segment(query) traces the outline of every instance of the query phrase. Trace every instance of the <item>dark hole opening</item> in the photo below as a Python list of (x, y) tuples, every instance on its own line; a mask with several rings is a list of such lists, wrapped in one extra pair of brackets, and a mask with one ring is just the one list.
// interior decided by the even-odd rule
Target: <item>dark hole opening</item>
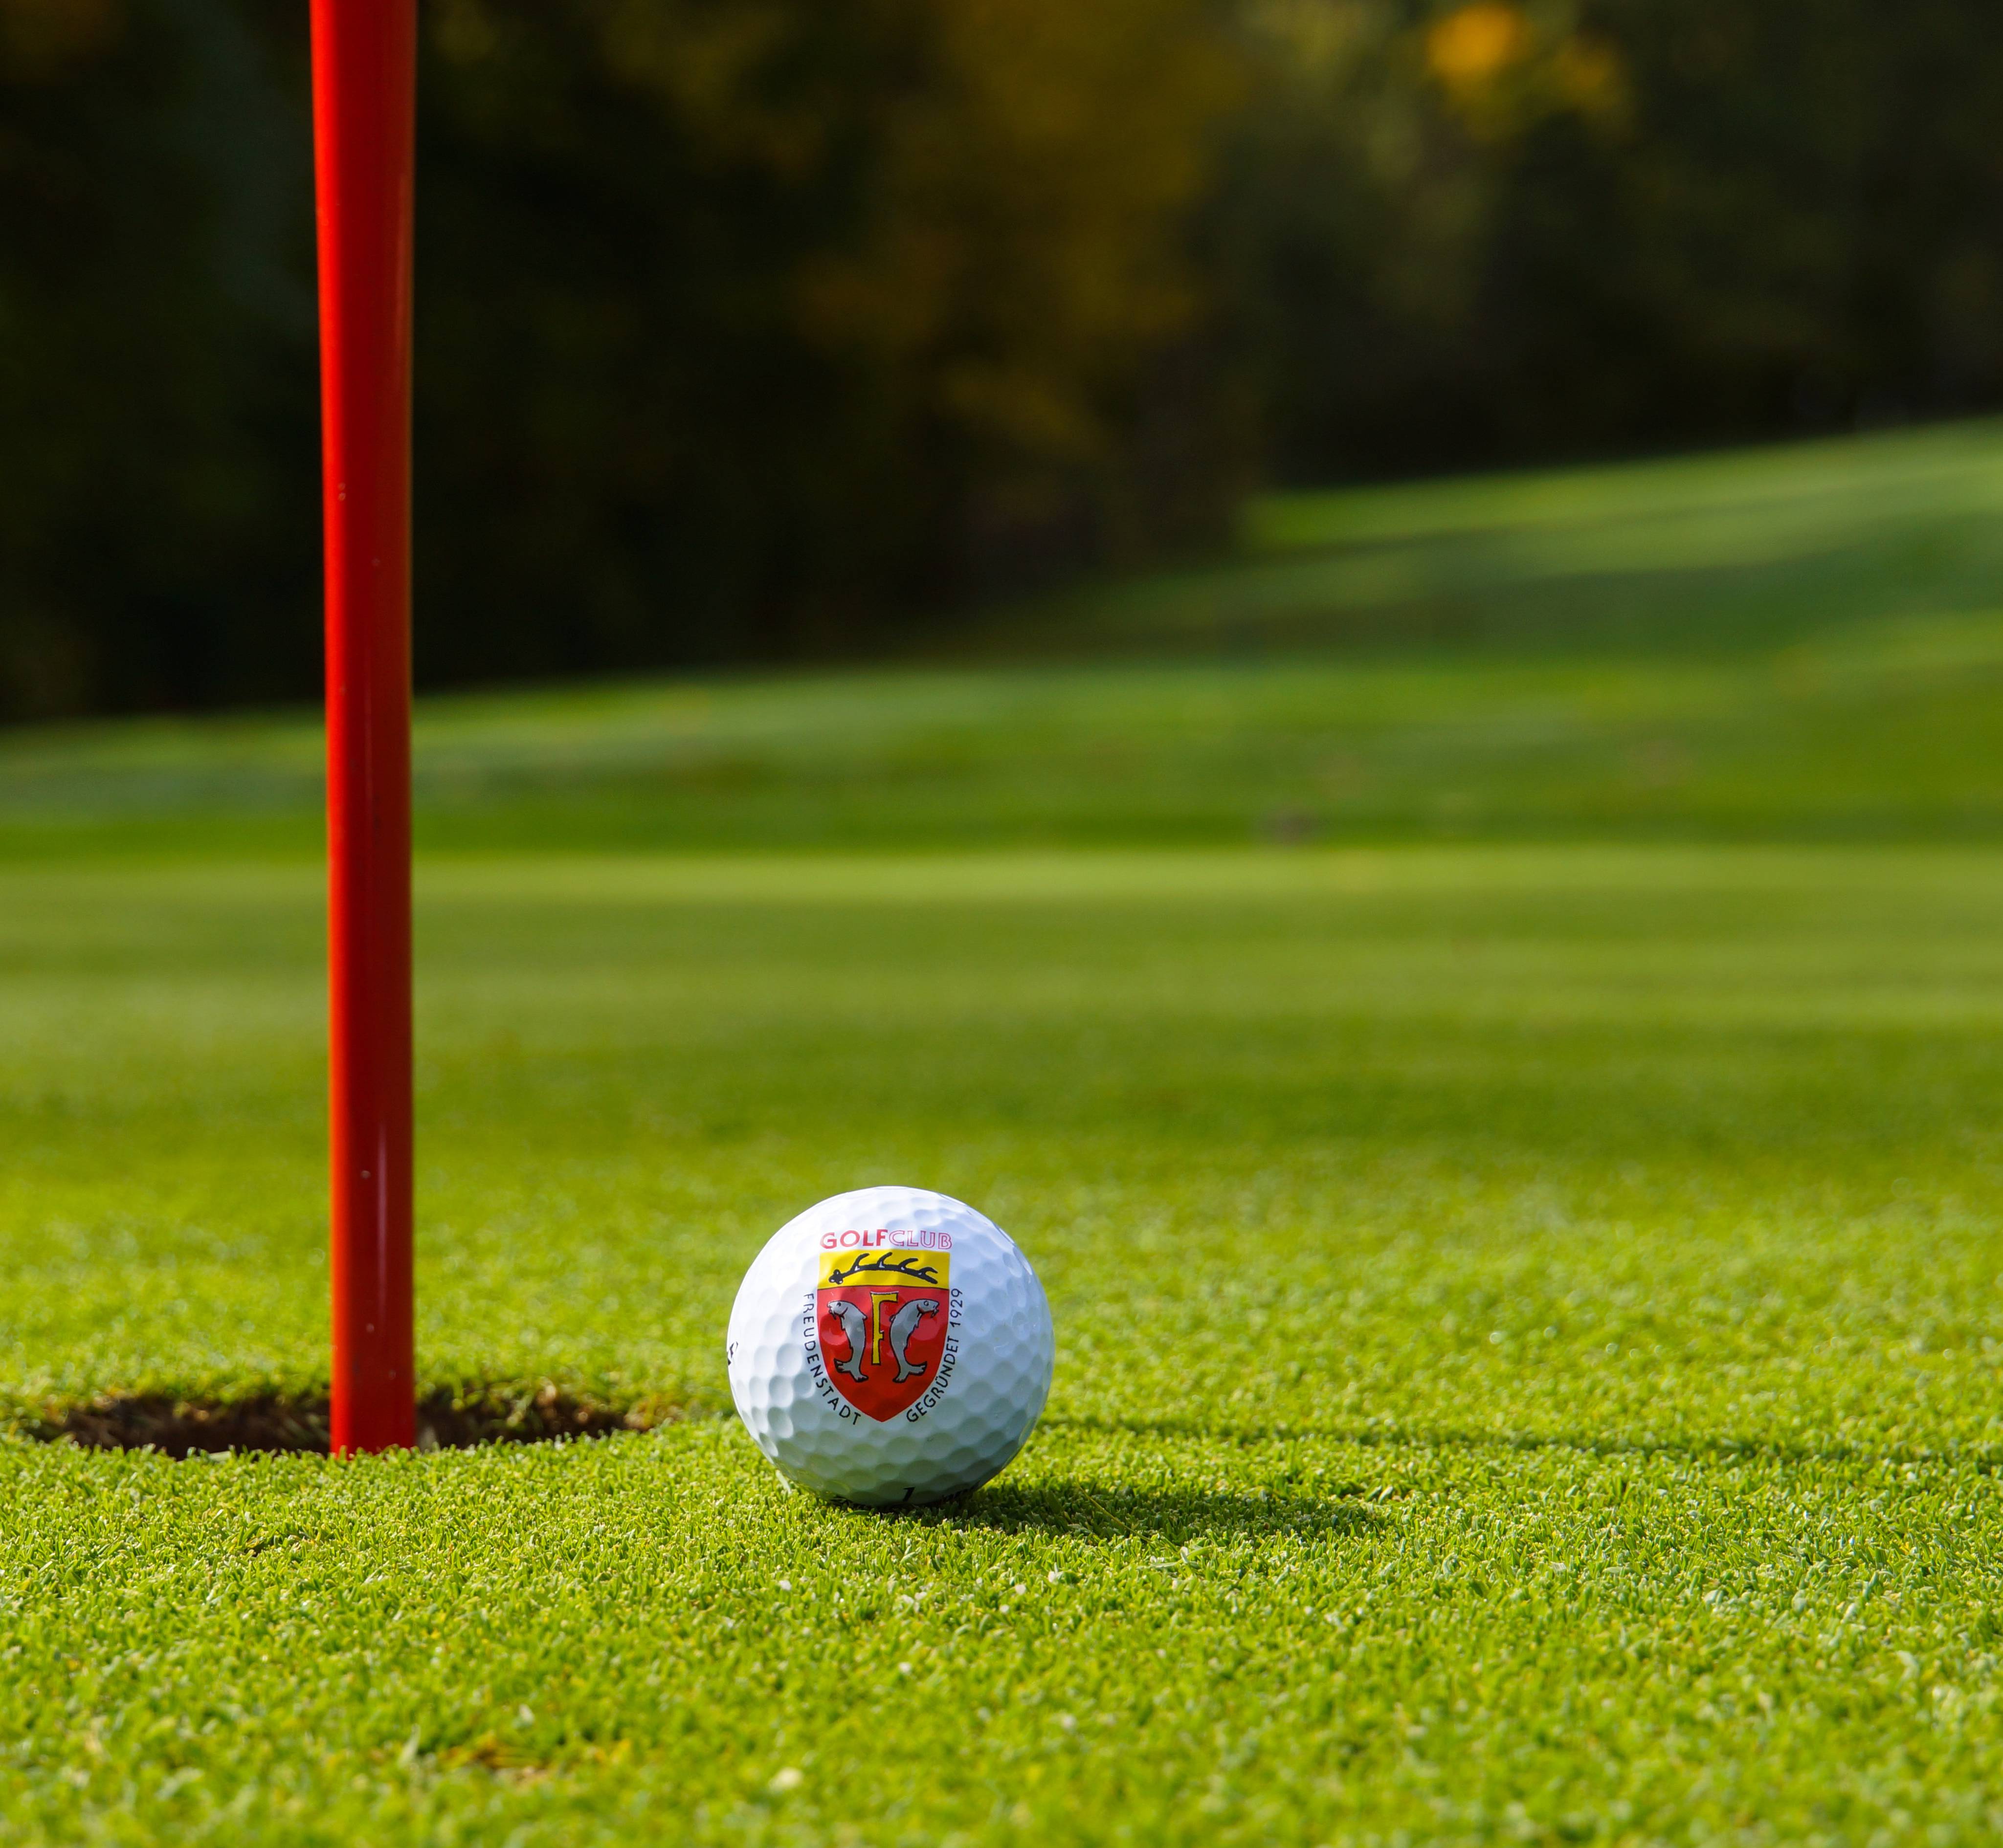
[[(44, 1441), (96, 1448), (153, 1449), (176, 1458), (234, 1451), (327, 1453), (330, 1448), (330, 1409), (327, 1396), (268, 1394), (222, 1402), (198, 1402), (166, 1395), (114, 1396), (61, 1410), (27, 1426), (29, 1434)], [(679, 1410), (653, 1404), (622, 1408), (577, 1396), (547, 1385), (532, 1390), (491, 1389), (474, 1393), (442, 1388), (421, 1397), (417, 1410), (420, 1449), (471, 1448), (495, 1442), (544, 1442), (650, 1429), (678, 1420)]]

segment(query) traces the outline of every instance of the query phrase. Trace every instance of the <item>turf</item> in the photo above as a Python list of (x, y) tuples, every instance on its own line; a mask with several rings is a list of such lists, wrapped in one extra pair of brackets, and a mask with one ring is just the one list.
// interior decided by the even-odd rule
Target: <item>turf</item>
[[(419, 842), (428, 851), (916, 851), (1013, 846), (1239, 845), (1253, 840), (2003, 840), (2003, 425), (1977, 424), (1808, 449), (1258, 502), (1236, 562), (1100, 586), (952, 634), (955, 655), (886, 669), (708, 679), (428, 701), (417, 726)], [(298, 714), (196, 725), (166, 721), (0, 735), (0, 859), (127, 854), (313, 857), (319, 850), (318, 732)]]
[[(528, 1396), (548, 1386), (652, 1427), (593, 1441), (344, 1462), (293, 1455), (191, 1461), (0, 1440), (0, 1839), (809, 1843), (1973, 1840), (2002, 1825), (2003, 1492), (2003, 862), (1990, 847), (1991, 665), (1964, 552), (1816, 615), (1810, 589), (1734, 639), (1683, 585), (1690, 634), (1510, 624), (1528, 578), (1489, 581), (1480, 635), (1329, 630), (1298, 657), (983, 665), (463, 701), (427, 715), (429, 851), (420, 869), (420, 1368), (428, 1389)], [(285, 718), (16, 736), (0, 770), (9, 857), (0, 886), (0, 1420), (19, 1430), (104, 1395), (306, 1396), (324, 1388), (319, 878), (307, 855), (311, 734)], [(1018, 1234), (1050, 1287), (1061, 1346), (1050, 1413), (1019, 1464), (963, 1505), (886, 1519), (786, 1493), (725, 1413), (719, 1333), (743, 1264), (790, 1210), (841, 1186), (909, 1177), (975, 1200)], [(1284, 544), (1338, 573), (1384, 533), (1419, 551), (1536, 536), (1540, 503), (1620, 532), (1687, 472), (1773, 515), (1773, 537), (1704, 582), (1760, 601), (1732, 571), (1824, 571), (1801, 506), (1863, 470), (1887, 554), (1960, 517), (1940, 472), (1998, 470), (2003, 442), (1980, 430), (1646, 472), (1266, 504), (1239, 570), (1249, 608)], [(1559, 759), (1496, 746), (1535, 701), (1689, 700), (1696, 686), (1731, 749), (1769, 751), (1767, 777), (1690, 742), (1690, 774), (1615, 801), (1624, 732)], [(1307, 806), (1290, 766), (1345, 751), (1403, 766), (1410, 802)], [(1773, 733), (1785, 651), (1851, 663), (1852, 714)], [(1109, 639), (1152, 596), (1168, 648), (1184, 576), (1099, 593)], [(1494, 767), (1493, 808), (1431, 812), (1474, 763)]]

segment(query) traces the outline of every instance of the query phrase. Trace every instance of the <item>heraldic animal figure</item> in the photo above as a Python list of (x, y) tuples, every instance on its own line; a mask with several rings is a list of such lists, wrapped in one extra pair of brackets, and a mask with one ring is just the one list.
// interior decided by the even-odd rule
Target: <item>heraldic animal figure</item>
[(918, 1298), (905, 1302), (892, 1319), (889, 1330), (889, 1340), (897, 1368), (894, 1384), (925, 1373), (925, 1364), (911, 1364), (907, 1357), (907, 1346), (925, 1316), (937, 1313), (939, 1305), (938, 1300)]
[(867, 1319), (862, 1308), (844, 1300), (835, 1299), (828, 1306), (841, 1322), (848, 1350), (848, 1359), (834, 1361), (834, 1368), (858, 1382), (866, 1382), (869, 1377), (862, 1370)]

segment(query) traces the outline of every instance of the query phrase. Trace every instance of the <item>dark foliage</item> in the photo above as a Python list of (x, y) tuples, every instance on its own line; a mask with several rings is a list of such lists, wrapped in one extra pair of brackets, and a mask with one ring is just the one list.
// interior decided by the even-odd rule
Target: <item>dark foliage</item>
[[(425, 684), (848, 650), (1064, 568), (1208, 542), (1246, 481), (1362, 477), (1762, 437), (1991, 407), (2003, 382), (2003, 16), (1974, 0), (1563, 0), (1436, 5), (1408, 0), (426, 0), (421, 79), (418, 432), (418, 675)], [(292, 0), (0, 0), (0, 717), (308, 697), (318, 676), (316, 410), (304, 7)]]
[[(1867, 0), (1600, 0), (1525, 9), (1485, 1), (1452, 9), (1407, 5), (1277, 9), (1249, 34), (1268, 106), (1250, 114), (1213, 210), (1211, 237), (1278, 474), (1302, 482), (1687, 445), (1969, 412), (2003, 397), (2002, 12), (1963, 0), (1886, 7)], [(1345, 30), (1319, 57), (1312, 31), (1340, 12)]]

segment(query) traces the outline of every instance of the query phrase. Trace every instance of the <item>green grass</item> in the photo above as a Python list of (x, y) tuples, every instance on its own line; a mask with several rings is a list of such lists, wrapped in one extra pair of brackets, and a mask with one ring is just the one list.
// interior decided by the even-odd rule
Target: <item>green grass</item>
[[(671, 1423), (600, 1441), (363, 1460), (106, 1455), (0, 1437), (0, 1841), (946, 1843), (1959, 1842), (2003, 1826), (2003, 871), (1995, 590), (1982, 549), (2003, 436), (1981, 428), (1760, 457), (1267, 503), (1204, 594), (1256, 632), (1282, 571), (1337, 583), (1384, 549), (1461, 591), (1341, 605), (1266, 638), (1191, 641), (1187, 574), (1068, 599), (1070, 662), (928, 667), (439, 702), (425, 718), (420, 938), (420, 1369), (428, 1387), (562, 1389)], [(322, 1001), (310, 729), (286, 718), (17, 734), (0, 746), (0, 1427), (118, 1392), (227, 1397), (323, 1385)], [(787, 1494), (725, 1413), (720, 1333), (736, 1276), (774, 1224), (823, 1193), (899, 1178), (968, 1196), (1017, 1233), (1051, 1291), (1060, 1362), (1046, 1422), (1005, 1476), (959, 1507), (885, 1518)]]
[[(955, 634), (956, 657), (888, 669), (630, 685), (428, 701), (417, 728), (421, 843), (431, 851), (942, 850), (1004, 846), (1235, 845), (1259, 839), (2003, 840), (2003, 426), (1977, 424), (1801, 450), (1265, 501), (1252, 510), (1246, 556), (1228, 565), (1102, 586)], [(169, 721), (0, 735), (0, 857), (317, 853), (319, 733), (285, 716), (194, 725)], [(1004, 646), (1043, 662), (981, 659)]]

